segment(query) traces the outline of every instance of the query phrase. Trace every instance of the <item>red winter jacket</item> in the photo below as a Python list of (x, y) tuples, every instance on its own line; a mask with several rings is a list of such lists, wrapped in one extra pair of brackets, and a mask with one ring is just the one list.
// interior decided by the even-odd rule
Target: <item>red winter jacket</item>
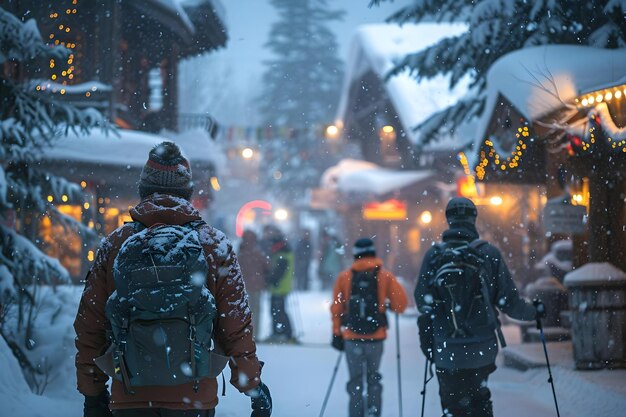
[[(224, 234), (208, 225), (203, 225), (198, 231), (210, 271), (206, 282), (217, 303), (217, 316), (215, 320), (214, 333), (217, 343), (231, 359), (230, 364), (232, 376), (230, 381), (240, 392), (245, 392), (257, 386), (260, 380), (260, 367), (251, 329), (251, 315), (238, 261), (231, 244)], [(94, 396), (104, 391), (109, 377), (94, 364), (94, 358), (103, 354), (107, 347), (106, 332), (105, 304), (115, 289), (112, 269), (115, 258), (123, 242), (135, 232), (134, 226), (127, 224), (114, 231), (101, 243), (94, 263), (86, 279), (86, 283), (74, 324), (77, 350), (76, 361), (78, 389), (83, 395)], [(112, 386), (111, 409), (139, 408), (196, 409), (213, 409), (217, 404), (217, 382), (215, 378), (201, 380), (199, 391), (194, 392), (193, 382), (172, 387), (162, 386), (134, 388), (135, 395), (125, 393), (122, 383), (114, 379)], [(202, 218), (187, 200), (172, 196), (155, 194), (139, 203), (130, 213), (132, 218), (148, 227), (156, 223), (180, 225)]]

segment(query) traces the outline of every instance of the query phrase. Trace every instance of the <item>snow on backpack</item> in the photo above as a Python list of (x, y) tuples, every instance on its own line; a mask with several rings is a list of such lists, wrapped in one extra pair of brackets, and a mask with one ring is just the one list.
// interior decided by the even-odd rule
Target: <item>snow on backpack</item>
[(496, 331), (501, 345), (506, 346), (494, 308), (491, 302), (485, 278), (487, 271), (486, 261), (478, 250), (486, 241), (476, 240), (470, 243), (464, 242), (446, 242), (439, 244), (435, 247), (435, 254), (432, 261), (435, 271), (430, 282), (434, 304), (439, 307), (438, 314), (445, 314), (447, 326), (447, 337), (453, 339), (469, 339), (482, 336), (489, 337)]
[(362, 271), (352, 270), (351, 290), (348, 302), (348, 310), (343, 319), (343, 325), (352, 331), (358, 334), (370, 334), (376, 331), (378, 328), (387, 326), (386, 314), (379, 311), (378, 287), (378, 277), (379, 267)]
[(123, 382), (126, 390), (132, 392), (131, 387), (177, 385), (194, 381), (194, 390), (198, 389), (199, 379), (211, 376), (211, 358), (213, 323), (216, 313), (215, 298), (204, 284), (209, 270), (197, 230), (205, 222), (197, 221), (182, 225), (157, 224), (147, 228), (139, 223), (133, 223), (137, 231), (124, 242), (114, 262), (114, 277), (116, 289), (106, 303), (106, 316), (111, 324), (111, 348), (115, 378)]

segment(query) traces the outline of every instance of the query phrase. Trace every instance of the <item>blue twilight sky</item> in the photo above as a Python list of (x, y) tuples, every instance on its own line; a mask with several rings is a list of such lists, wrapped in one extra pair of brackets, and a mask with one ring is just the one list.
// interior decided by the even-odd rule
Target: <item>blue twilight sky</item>
[[(249, 125), (256, 123), (256, 114), (253, 103), (255, 98), (260, 94), (261, 76), (264, 70), (263, 61), (271, 57), (270, 52), (263, 47), (267, 39), (272, 23), (277, 20), (277, 15), (269, 0), (221, 0), (226, 10), (229, 40), (225, 49), (215, 52), (195, 63), (192, 83), (214, 83), (212, 90), (220, 89), (223, 93), (206, 94), (206, 103), (196, 103), (197, 99), (188, 101), (187, 105), (206, 107), (221, 123)], [(343, 22), (333, 22), (331, 27), (338, 36), (340, 58), (347, 59), (350, 42), (355, 29), (360, 25), (368, 23), (381, 23), (396, 10), (405, 5), (410, 4), (412, 0), (395, 0), (376, 7), (368, 8), (369, 0), (328, 0), (329, 8), (346, 10), (346, 14)], [(181, 107), (185, 107), (185, 98), (183, 93)], [(208, 74), (216, 78), (207, 81)]]

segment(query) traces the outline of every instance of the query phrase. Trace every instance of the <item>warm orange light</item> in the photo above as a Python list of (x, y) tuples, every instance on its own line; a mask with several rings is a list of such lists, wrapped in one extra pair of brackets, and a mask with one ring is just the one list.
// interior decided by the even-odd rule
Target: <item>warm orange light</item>
[(424, 224), (430, 224), (432, 220), (432, 214), (430, 211), (426, 210), (420, 215), (420, 221)]
[(335, 125), (330, 125), (326, 127), (325, 133), (325, 137), (328, 139), (335, 139), (338, 137), (339, 133), (339, 128)]
[(393, 199), (382, 202), (375, 202), (365, 203), (363, 207), (362, 214), (363, 219), (368, 220), (407, 220), (407, 210), (405, 202)]

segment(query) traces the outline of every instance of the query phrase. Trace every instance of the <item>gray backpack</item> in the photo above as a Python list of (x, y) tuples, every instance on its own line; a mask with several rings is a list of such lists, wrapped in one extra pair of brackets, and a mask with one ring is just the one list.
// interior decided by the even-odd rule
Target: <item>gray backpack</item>
[(114, 378), (122, 381), (127, 392), (132, 392), (131, 387), (178, 385), (194, 381), (194, 390), (198, 389), (199, 379), (211, 376), (211, 358), (213, 323), (216, 313), (215, 299), (205, 284), (209, 270), (196, 229), (204, 223), (199, 221), (181, 225), (157, 224), (147, 228), (139, 223), (134, 223), (137, 232), (125, 241), (114, 261), (114, 277), (116, 289), (106, 303), (106, 317), (111, 325), (111, 351), (113, 356)]

